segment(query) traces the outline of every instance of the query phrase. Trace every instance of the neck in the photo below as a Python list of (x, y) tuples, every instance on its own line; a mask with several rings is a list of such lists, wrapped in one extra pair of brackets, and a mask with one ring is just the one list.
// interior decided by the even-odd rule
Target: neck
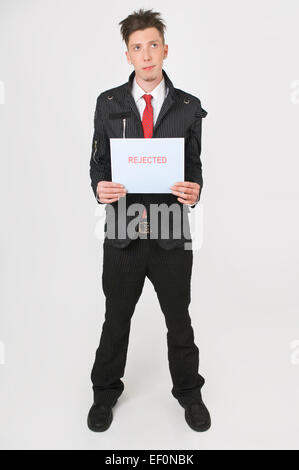
[(139, 86), (147, 93), (149, 93), (161, 82), (163, 78), (163, 75), (162, 70), (161, 72), (158, 76), (153, 79), (149, 81), (144, 80), (140, 77), (135, 74), (136, 81)]

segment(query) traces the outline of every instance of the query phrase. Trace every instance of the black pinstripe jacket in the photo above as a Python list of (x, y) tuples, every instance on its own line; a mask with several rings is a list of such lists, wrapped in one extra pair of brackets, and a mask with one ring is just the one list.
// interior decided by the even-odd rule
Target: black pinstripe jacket
[[(105, 91), (98, 95), (94, 117), (94, 129), (90, 162), (90, 170), (91, 186), (96, 197), (97, 185), (99, 181), (111, 181), (110, 138), (143, 138), (143, 130), (139, 112), (131, 92), (132, 84), (135, 74), (135, 70), (130, 74), (128, 82), (122, 85)], [(203, 186), (201, 156), (201, 151), (202, 118), (208, 114), (201, 106), (201, 101), (196, 97), (192, 95), (174, 87), (163, 68), (162, 71), (166, 84), (170, 89), (164, 101), (153, 129), (153, 138), (160, 138), (181, 137), (185, 138), (185, 181), (197, 182), (200, 186), (199, 201)], [(182, 226), (183, 222), (189, 227), (187, 213), (197, 204), (190, 206), (180, 203), (172, 193), (158, 194), (140, 193), (128, 193), (119, 200), (110, 204), (106, 204), (105, 242), (116, 247), (122, 248), (128, 245), (133, 238), (127, 234), (118, 236), (118, 206), (121, 200), (126, 212), (124, 219), (126, 228), (129, 222), (137, 217), (138, 213), (134, 215), (127, 215), (127, 208), (134, 203), (140, 203), (146, 207), (149, 219), (149, 211), (150, 203), (159, 204), (165, 203), (169, 206), (174, 203), (180, 207), (181, 213), (181, 238), (176, 238), (175, 232), (174, 219), (171, 212), (169, 218), (170, 233), (168, 239), (162, 239), (160, 229), (157, 241), (164, 249), (171, 249), (191, 240), (190, 230), (183, 232)], [(116, 227), (115, 236), (108, 235), (107, 227), (113, 221)], [(113, 206), (114, 211), (109, 210), (109, 206)]]

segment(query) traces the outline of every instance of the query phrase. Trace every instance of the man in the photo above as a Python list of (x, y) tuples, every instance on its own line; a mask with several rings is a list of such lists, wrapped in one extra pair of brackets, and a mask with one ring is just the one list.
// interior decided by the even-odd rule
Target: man
[[(91, 375), (95, 400), (88, 414), (88, 427), (94, 431), (103, 431), (109, 428), (113, 418), (112, 409), (125, 387), (121, 379), (124, 374), (130, 330), (130, 322), (147, 276), (153, 284), (166, 322), (169, 366), (173, 385), (171, 392), (185, 410), (185, 419), (189, 426), (196, 431), (206, 431), (211, 423), (209, 412), (202, 400), (201, 389), (206, 380), (198, 373), (199, 351), (194, 342), (194, 335), (188, 310), (190, 299), (190, 284), (193, 258), (192, 249), (184, 249), (186, 242), (191, 239), (189, 230), (183, 230), (180, 236), (176, 236), (178, 227), (189, 228), (186, 213), (198, 203), (203, 183), (200, 157), (202, 119), (207, 113), (201, 106), (200, 100), (190, 94), (175, 88), (162, 67), (168, 53), (164, 37), (165, 26), (158, 13), (141, 9), (120, 22), (122, 35), (127, 47), (126, 55), (128, 63), (134, 65), (134, 70), (125, 84), (101, 93), (98, 98), (95, 112), (90, 173), (92, 187), (98, 203), (106, 204), (106, 236), (104, 244), (102, 284), (106, 300), (106, 310), (101, 337)], [(109, 138), (128, 138), (185, 137), (185, 180), (174, 183), (169, 194), (129, 194), (120, 182), (112, 182)], [(168, 238), (161, 235), (162, 222), (153, 221), (152, 209), (157, 203), (168, 209), (175, 205), (182, 218), (178, 220), (174, 214), (170, 214)], [(130, 209), (135, 204), (142, 205), (142, 211), (138, 210), (136, 230), (127, 230), (134, 215)], [(158, 228), (157, 237), (151, 237), (155, 223)], [(114, 235), (108, 235), (113, 225)]]

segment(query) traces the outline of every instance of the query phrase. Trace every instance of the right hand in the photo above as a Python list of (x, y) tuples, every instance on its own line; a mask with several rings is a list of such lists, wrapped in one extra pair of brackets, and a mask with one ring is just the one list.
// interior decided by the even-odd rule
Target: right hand
[(126, 188), (122, 184), (109, 181), (100, 181), (97, 186), (97, 193), (99, 201), (103, 203), (111, 203), (119, 200), (119, 198), (125, 196), (127, 192)]

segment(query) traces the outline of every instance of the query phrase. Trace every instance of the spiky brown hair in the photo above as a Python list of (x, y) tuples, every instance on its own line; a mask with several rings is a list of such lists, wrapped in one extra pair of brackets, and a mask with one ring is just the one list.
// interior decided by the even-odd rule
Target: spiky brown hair
[(138, 30), (143, 30), (147, 28), (154, 27), (158, 30), (161, 36), (163, 41), (163, 46), (165, 43), (164, 33), (166, 29), (166, 25), (162, 18), (160, 13), (151, 11), (152, 9), (148, 10), (140, 9), (137, 11), (135, 11), (126, 18), (118, 23), (122, 29), (120, 31), (123, 39), (128, 48), (129, 38), (132, 33)]

